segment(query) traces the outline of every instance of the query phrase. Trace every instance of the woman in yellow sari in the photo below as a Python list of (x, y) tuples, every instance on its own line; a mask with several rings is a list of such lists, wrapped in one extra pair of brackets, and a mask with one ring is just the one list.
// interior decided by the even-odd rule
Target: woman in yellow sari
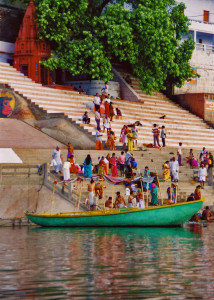
[(129, 130), (128, 134), (127, 132), (128, 144), (128, 151), (133, 151), (133, 134), (131, 130)]
[(166, 161), (163, 166), (163, 179), (166, 181), (170, 181), (171, 179), (169, 165), (169, 161)]

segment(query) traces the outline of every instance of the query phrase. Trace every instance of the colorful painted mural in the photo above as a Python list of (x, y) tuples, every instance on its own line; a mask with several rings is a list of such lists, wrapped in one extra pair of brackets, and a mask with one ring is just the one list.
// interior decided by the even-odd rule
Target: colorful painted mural
[(15, 108), (15, 98), (12, 93), (6, 92), (1, 92), (0, 95), (0, 118), (9, 118), (12, 114)]

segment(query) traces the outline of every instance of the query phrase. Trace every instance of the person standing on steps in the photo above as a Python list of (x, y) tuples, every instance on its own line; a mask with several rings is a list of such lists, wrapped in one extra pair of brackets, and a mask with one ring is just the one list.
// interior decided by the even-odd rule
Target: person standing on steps
[(55, 173), (57, 174), (59, 173), (57, 172), (62, 173), (62, 163), (63, 161), (61, 151), (58, 145), (54, 151), (53, 150), (52, 158), (54, 159), (55, 163), (54, 165), (55, 169)]
[(201, 163), (201, 167), (200, 167), (198, 172), (198, 176), (200, 183), (202, 189), (204, 189), (204, 185), (206, 180), (207, 174), (207, 170), (203, 163)]
[(129, 130), (128, 134), (127, 132), (128, 146), (128, 151), (132, 151), (133, 149), (133, 134), (131, 130)]
[(195, 190), (194, 193), (194, 199), (197, 200), (201, 200), (201, 187), (202, 186), (198, 185)]
[(213, 156), (211, 152), (209, 152), (208, 168), (208, 184), (209, 186), (213, 185)]
[(107, 96), (109, 92), (109, 86), (107, 82), (106, 81), (103, 89), (102, 88), (103, 94)]
[(84, 161), (83, 166), (84, 164), (84, 176), (87, 177), (92, 177), (92, 160), (90, 155), (89, 153)]
[(93, 100), (93, 102), (95, 107), (95, 111), (97, 111), (100, 107), (100, 98), (98, 93), (97, 92)]
[(90, 210), (94, 210), (95, 202), (95, 183), (92, 177), (89, 186), (88, 184), (89, 199)]
[(110, 107), (109, 109), (110, 103), (110, 99), (109, 102), (107, 97), (104, 101), (105, 109), (105, 113), (106, 117), (110, 119)]
[(67, 158), (70, 158), (72, 154), (73, 156), (74, 154), (74, 148), (72, 147), (70, 142), (68, 142), (68, 148), (67, 146), (68, 151)]
[(99, 129), (98, 131), (97, 129), (96, 136), (96, 143), (95, 150), (103, 150), (102, 140), (102, 136), (101, 129)]
[(100, 115), (99, 108), (96, 112), (95, 110), (95, 120), (97, 124), (97, 130), (100, 130)]
[(159, 140), (159, 138), (160, 132), (158, 127), (157, 124), (154, 124), (152, 130), (154, 143), (154, 147), (156, 147), (156, 142), (157, 144), (157, 146), (160, 147)]
[(170, 163), (170, 172), (172, 175), (172, 181), (174, 182), (178, 182), (179, 176), (178, 171), (179, 173), (179, 166), (178, 161), (175, 160), (175, 157), (173, 157), (171, 162)]
[(126, 156), (124, 155), (124, 151), (122, 151), (120, 156), (118, 157), (118, 161), (120, 164), (121, 177), (123, 177), (125, 174), (125, 168)]
[(162, 140), (162, 146), (165, 147), (165, 142), (166, 136), (165, 127), (163, 124), (161, 131), (161, 135), (160, 136)]
[(179, 166), (182, 166), (182, 151), (181, 146), (182, 148), (182, 144), (180, 141), (179, 144), (177, 151), (178, 159)]
[(133, 136), (133, 147), (137, 146), (138, 131), (135, 124), (133, 124), (132, 128), (131, 128)]

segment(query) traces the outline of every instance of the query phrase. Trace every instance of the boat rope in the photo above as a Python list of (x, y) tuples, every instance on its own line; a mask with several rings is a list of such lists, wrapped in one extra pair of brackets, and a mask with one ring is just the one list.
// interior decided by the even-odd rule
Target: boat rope
[(52, 196), (51, 207), (51, 215), (52, 213), (53, 206), (54, 196), (56, 185), (55, 181), (54, 183)]

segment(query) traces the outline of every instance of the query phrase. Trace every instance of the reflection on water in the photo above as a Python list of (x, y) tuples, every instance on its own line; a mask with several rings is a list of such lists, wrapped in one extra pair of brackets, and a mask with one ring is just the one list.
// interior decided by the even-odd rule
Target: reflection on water
[(43, 297), (49, 299), (63, 299), (77, 297), (81, 299), (149, 299), (209, 299), (214, 298), (214, 272), (213, 268), (214, 252), (213, 236), (214, 232), (214, 224), (207, 227), (196, 226), (189, 228), (104, 228), (97, 229), (85, 228), (46, 229), (42, 228), (0, 228), (1, 237), (0, 250), (0, 298), (23, 299), (35, 299)]

